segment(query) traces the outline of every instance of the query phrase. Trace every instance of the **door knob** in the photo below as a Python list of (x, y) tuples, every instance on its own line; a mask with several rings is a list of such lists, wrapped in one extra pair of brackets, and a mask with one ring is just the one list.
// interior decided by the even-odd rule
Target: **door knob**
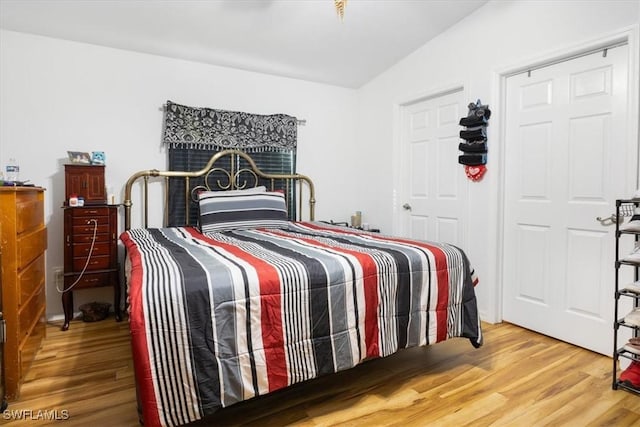
[(614, 224), (620, 221), (620, 218), (614, 213), (609, 216), (604, 218), (603, 218), (599, 216), (595, 219), (598, 221), (603, 225), (607, 225)]
[(412, 211), (411, 210), (412, 208), (410, 204), (406, 203), (402, 206), (404, 210)]

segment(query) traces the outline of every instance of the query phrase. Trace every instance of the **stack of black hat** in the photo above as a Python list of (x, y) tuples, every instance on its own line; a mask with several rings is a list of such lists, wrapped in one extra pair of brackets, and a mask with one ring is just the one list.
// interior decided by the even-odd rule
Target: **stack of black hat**
[(470, 103), (468, 107), (469, 111), (467, 117), (461, 118), (459, 124), (466, 128), (460, 131), (460, 138), (465, 141), (459, 144), (459, 148), (464, 154), (460, 155), (458, 161), (460, 164), (473, 166), (486, 164), (487, 160), (487, 138), (486, 129), (491, 112), (487, 105), (482, 105), (479, 99), (476, 103)]

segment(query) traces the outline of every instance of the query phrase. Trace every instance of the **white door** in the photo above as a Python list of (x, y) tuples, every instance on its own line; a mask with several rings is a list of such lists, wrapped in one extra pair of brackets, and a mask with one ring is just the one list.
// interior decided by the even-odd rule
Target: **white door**
[(574, 59), (508, 78), (506, 102), (504, 251), (503, 290), (503, 319), (522, 326), (603, 354), (612, 354), (614, 277), (615, 225), (603, 225), (596, 217), (609, 217), (615, 210), (615, 198), (632, 197), (636, 174), (635, 151), (627, 136), (627, 46), (609, 49), (605, 56), (600, 52)]
[(451, 243), (461, 247), (465, 246), (465, 235), (468, 185), (463, 166), (458, 164), (459, 145), (460, 118), (468, 115), (462, 89), (454, 92), (423, 100), (403, 106), (401, 112), (402, 134), (402, 153), (403, 189), (399, 199), (404, 208), (401, 235), (418, 239)]

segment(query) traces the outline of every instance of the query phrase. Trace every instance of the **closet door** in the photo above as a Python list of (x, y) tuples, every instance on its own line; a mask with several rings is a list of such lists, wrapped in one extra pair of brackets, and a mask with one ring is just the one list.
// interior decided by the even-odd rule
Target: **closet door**
[(464, 167), (458, 163), (459, 132), (461, 128), (458, 123), (460, 118), (467, 115), (467, 110), (462, 89), (454, 92), (417, 101), (402, 107), (401, 113), (403, 185), (399, 199), (403, 208), (401, 234), (417, 239), (451, 243), (466, 248), (466, 221), (468, 197), (468, 181), (464, 172)]
[(615, 198), (631, 197), (635, 189), (636, 153), (627, 136), (627, 45), (610, 49), (605, 57), (602, 51), (539, 69), (507, 78), (505, 184), (503, 300), (503, 319), (522, 326), (603, 354), (612, 354), (614, 240), (615, 224), (611, 221), (598, 222), (597, 217), (606, 218), (615, 212)]

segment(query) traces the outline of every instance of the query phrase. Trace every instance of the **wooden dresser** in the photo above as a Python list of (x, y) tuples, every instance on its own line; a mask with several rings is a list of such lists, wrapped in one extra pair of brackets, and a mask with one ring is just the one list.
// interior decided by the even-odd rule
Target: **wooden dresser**
[(6, 324), (7, 335), (4, 350), (4, 369), (7, 400), (15, 400), (19, 395), (20, 385), (28, 370), (45, 335), (46, 318), (45, 265), (45, 252), (47, 245), (47, 235), (44, 220), (44, 189), (35, 187), (0, 187), (0, 225), (2, 304), (2, 310)]

